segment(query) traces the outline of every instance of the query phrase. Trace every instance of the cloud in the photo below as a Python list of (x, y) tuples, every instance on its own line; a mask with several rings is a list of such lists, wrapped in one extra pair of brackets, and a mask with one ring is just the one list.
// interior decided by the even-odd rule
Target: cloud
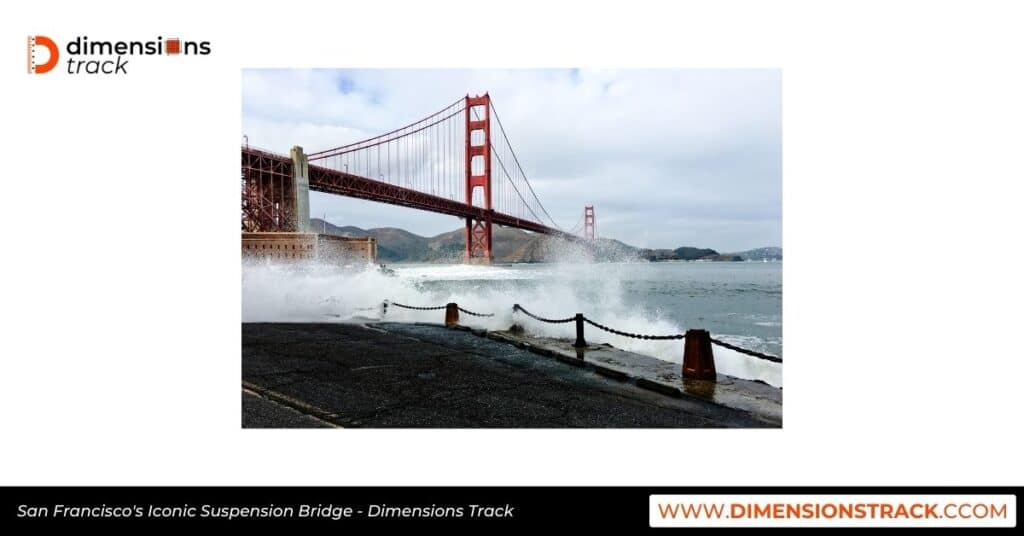
[[(408, 70), (246, 70), (243, 74), (243, 130), (252, 145), (283, 153), (296, 144), (312, 152), (367, 138), (427, 116), (465, 95), (488, 92), (534, 189), (556, 221), (567, 229), (579, 220), (584, 204), (594, 203), (598, 218), (598, 234), (641, 246), (656, 247), (701, 246), (726, 251), (781, 244), (781, 72), (777, 70)], [(312, 214), (342, 225), (403, 227), (421, 234), (437, 234), (459, 226), (454, 218), (319, 194), (311, 199)]]

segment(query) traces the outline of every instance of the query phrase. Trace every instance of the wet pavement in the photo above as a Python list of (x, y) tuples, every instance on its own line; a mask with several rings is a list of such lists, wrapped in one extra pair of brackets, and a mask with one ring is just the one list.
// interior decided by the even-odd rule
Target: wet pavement
[(589, 368), (545, 356), (466, 331), (426, 325), (384, 323), (358, 324), (279, 324), (247, 323), (242, 325), (243, 406), (242, 425), (248, 428), (334, 426), (351, 427), (559, 428), (568, 427), (632, 428), (779, 427), (754, 414), (696, 398), (671, 396), (603, 375)]
[(494, 331), (486, 333), (488, 337), (529, 349), (534, 352), (565, 361), (577, 361), (605, 376), (634, 382), (643, 387), (674, 396), (697, 398), (727, 407), (744, 410), (756, 415), (766, 422), (781, 426), (782, 420), (782, 389), (757, 381), (742, 379), (719, 373), (715, 382), (684, 379), (681, 374), (681, 363), (672, 363), (649, 356), (626, 351), (607, 344), (589, 345), (585, 348), (575, 348), (572, 341), (542, 337), (528, 336), (519, 331)]

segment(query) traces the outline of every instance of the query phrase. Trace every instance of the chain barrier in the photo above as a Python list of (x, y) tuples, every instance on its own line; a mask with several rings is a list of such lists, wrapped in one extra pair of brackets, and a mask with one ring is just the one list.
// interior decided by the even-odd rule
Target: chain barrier
[(679, 340), (685, 338), (685, 334), (665, 335), (646, 335), (623, 332), (600, 324), (588, 318), (584, 317), (583, 320), (587, 323), (607, 332), (630, 338), (648, 340)]
[[(384, 301), (385, 306), (394, 306), (407, 309), (423, 311), (434, 310), (441, 310), (446, 309), (447, 305), (431, 307), (422, 307), (412, 306), (390, 301)], [(484, 317), (493, 317), (494, 313), (479, 313), (471, 311), (459, 306), (458, 310), (471, 316)]]
[(530, 317), (543, 322), (550, 323), (567, 323), (575, 321), (575, 317), (568, 318), (555, 320), (556, 319), (549, 319), (538, 316), (531, 313), (522, 307), (518, 304), (514, 304), (513, 308), (513, 312), (519, 311), (523, 313)]
[(710, 338), (711, 342), (719, 346), (747, 355), (761, 359), (781, 364), (784, 361), (779, 357), (761, 353), (735, 346), (720, 340), (714, 338)]
[(445, 305), (433, 307), (421, 307), (411, 306), (395, 302), (385, 302), (386, 305), (393, 306), (413, 310), (419, 310), (423, 311), (434, 310), (442, 310), (446, 308)]
[[(686, 334), (662, 335), (648, 335), (625, 332), (606, 326), (584, 316), (580, 315), (582, 321), (604, 331), (617, 335), (629, 338), (645, 340), (681, 340), (685, 338)], [(710, 338), (711, 343), (749, 356), (780, 364), (783, 362), (782, 358), (739, 347), (714, 338)], [(518, 304), (514, 304), (512, 312), (520, 312), (536, 320), (547, 323), (556, 324), (569, 323), (577, 320), (575, 316), (562, 319), (550, 319), (535, 315)], [(411, 306), (394, 302), (384, 301), (385, 306), (391, 305), (405, 309), (425, 311), (446, 309), (446, 305), (431, 307), (421, 307)], [(467, 310), (459, 306), (458, 310), (469, 315), (479, 317), (493, 317), (494, 313), (479, 313)]]
[(478, 313), (470, 311), (459, 306), (458, 310), (469, 315), (479, 317), (493, 317), (494, 315), (493, 313), (489, 314), (483, 313)]

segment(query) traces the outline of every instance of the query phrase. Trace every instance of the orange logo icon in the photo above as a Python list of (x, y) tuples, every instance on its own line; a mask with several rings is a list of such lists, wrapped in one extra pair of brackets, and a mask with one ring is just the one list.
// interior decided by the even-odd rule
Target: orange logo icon
[[(45, 36), (28, 36), (27, 51), (28, 74), (43, 74), (48, 72), (55, 68), (59, 58), (59, 49), (56, 43), (50, 38)], [(48, 59), (43, 63), (37, 63), (37, 59), (43, 59), (37, 55), (40, 48), (48, 50)]]

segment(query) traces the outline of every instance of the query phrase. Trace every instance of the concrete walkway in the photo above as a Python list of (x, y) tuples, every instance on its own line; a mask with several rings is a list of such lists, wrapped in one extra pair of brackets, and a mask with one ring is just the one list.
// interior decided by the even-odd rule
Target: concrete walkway
[(250, 324), (242, 324), (243, 427), (309, 427), (313, 426), (503, 428), (596, 427), (648, 428), (667, 427), (772, 427), (747, 412), (691, 398), (675, 398), (608, 377), (507, 344), (462, 331), (422, 325), (398, 324)]

